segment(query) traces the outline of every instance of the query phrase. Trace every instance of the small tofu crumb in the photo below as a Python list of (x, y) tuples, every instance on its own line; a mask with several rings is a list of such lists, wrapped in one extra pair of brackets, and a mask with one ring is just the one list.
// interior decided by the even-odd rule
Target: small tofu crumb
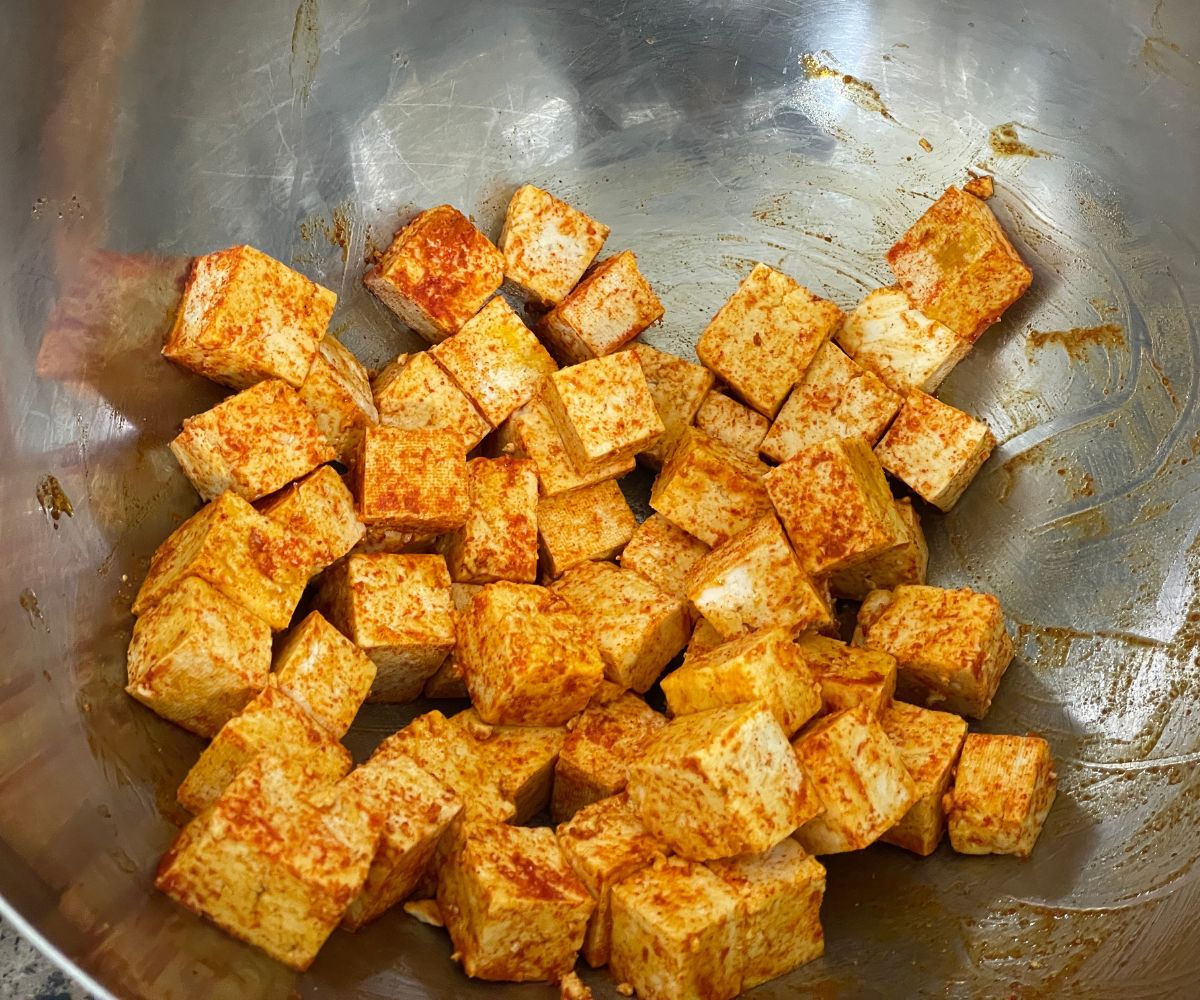
[(404, 912), (423, 924), (441, 928), (445, 926), (437, 901), (433, 899), (426, 899), (422, 900), (412, 900), (404, 902), (402, 906)]
[(575, 972), (570, 972), (560, 980), (560, 1000), (592, 1000), (593, 994), (590, 988), (583, 983)]

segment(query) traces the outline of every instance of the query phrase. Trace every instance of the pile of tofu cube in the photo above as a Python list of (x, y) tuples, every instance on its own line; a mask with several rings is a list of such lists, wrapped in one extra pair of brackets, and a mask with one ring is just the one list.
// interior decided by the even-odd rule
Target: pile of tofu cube
[[(429, 208), (404, 227), (364, 279), (373, 294), (432, 347), (398, 357), (373, 375), (327, 330), (336, 296), (255, 249), (243, 245), (196, 259), (164, 355), (236, 392), (185, 422), (170, 448), (205, 503), (157, 549), (135, 601), (127, 692), (159, 715), (210, 740), (177, 792), (191, 819), (161, 862), (156, 885), (186, 907), (297, 970), (306, 968), (338, 924), (353, 931), (395, 906), (446, 931), (465, 974), (487, 980), (560, 982), (564, 997), (590, 996), (573, 968), (608, 965), (625, 995), (728, 998), (822, 955), (823, 855), (864, 849), (878, 840), (926, 856), (944, 839), (959, 853), (1028, 855), (1056, 794), (1049, 745), (1038, 736), (969, 734), (966, 718), (984, 718), (1014, 652), (995, 596), (928, 585), (920, 515), (953, 507), (995, 444), (987, 425), (932, 395), (976, 340), (1029, 285), (1031, 276), (983, 200), (952, 186), (886, 255), (898, 283), (872, 292), (849, 314), (768, 265), (755, 265), (698, 337), (698, 364), (635, 340), (664, 310), (630, 250), (598, 258), (609, 228), (543, 190), (524, 185), (513, 196), (497, 246), (452, 206)], [(387, 738), (357, 767), (342, 742), (363, 701), (406, 703), (445, 699)], [(639, 524), (617, 481), (640, 462), (656, 471), (649, 519)]]

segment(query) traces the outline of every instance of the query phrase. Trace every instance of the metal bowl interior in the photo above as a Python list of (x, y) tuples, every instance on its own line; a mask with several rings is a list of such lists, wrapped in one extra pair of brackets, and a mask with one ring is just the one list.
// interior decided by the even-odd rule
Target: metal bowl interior
[[(610, 246), (633, 248), (668, 309), (649, 341), (688, 355), (706, 320), (756, 259), (778, 267), (847, 306), (890, 278), (882, 254), (936, 194), (974, 168), (996, 176), (995, 209), (1036, 274), (1034, 287), (951, 376), (943, 397), (988, 420), (1002, 444), (953, 513), (927, 517), (934, 582), (994, 591), (1006, 607), (1019, 653), (983, 729), (1047, 734), (1059, 761), (1061, 796), (1029, 862), (938, 854), (924, 862), (887, 847), (829, 860), (825, 958), (756, 995), (1022, 995), (1157, 996), (1181, 992), (1200, 969), (1196, 856), (1200, 855), (1198, 493), (1200, 134), (1195, 127), (1200, 23), (1187, 0), (1021, 4), (886, 2), (529, 2), (269, 0), (254, 4), (68, 0), (50, 15), (29, 0), (8, 7), (2, 177), (0, 433), (6, 459), (0, 498), (7, 580), (0, 620), (0, 886), (6, 912), (97, 989), (128, 997), (361, 997), (549, 995), (545, 990), (470, 984), (450, 962), (445, 936), (394, 913), (358, 935), (335, 934), (310, 972), (298, 978), (177, 908), (150, 888), (155, 864), (181, 818), (172, 793), (201, 744), (128, 700), (122, 691), (129, 602), (155, 546), (198, 502), (164, 446), (183, 417), (212, 405), (220, 389), (171, 366), (157, 354), (190, 255), (243, 241), (253, 243), (338, 291), (337, 333), (372, 365), (416, 342), (360, 286), (364, 258), (417, 208), (451, 201), (495, 235), (510, 191), (529, 180), (578, 203), (613, 228)], [(361, 753), (413, 713), (371, 706), (350, 738)], [(71, 498), (73, 515), (49, 516), (57, 501), (47, 475)]]

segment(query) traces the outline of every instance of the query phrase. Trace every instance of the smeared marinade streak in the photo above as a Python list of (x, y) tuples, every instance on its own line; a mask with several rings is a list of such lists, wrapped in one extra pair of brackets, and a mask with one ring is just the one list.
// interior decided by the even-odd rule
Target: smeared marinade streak
[(895, 121), (883, 100), (879, 91), (873, 84), (841, 71), (822, 61), (815, 53), (806, 53), (801, 56), (801, 66), (808, 79), (832, 79), (841, 84), (847, 98), (863, 110), (880, 114), (885, 119)]

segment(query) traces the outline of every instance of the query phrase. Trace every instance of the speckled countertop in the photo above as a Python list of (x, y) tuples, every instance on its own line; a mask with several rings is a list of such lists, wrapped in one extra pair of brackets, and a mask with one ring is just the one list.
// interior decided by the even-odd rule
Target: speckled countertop
[(10, 925), (0, 917), (0, 996), (14, 1000), (88, 1000), (89, 994), (72, 982), (49, 961), (45, 958)]

